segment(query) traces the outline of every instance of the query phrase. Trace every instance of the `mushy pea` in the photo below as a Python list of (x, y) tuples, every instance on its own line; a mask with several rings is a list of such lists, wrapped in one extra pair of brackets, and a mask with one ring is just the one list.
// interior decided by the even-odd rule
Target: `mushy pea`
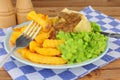
[(102, 34), (101, 34), (98, 32), (102, 30), (101, 29), (100, 26), (96, 23), (95, 22), (91, 22), (92, 31), (90, 32), (76, 32), (78, 33), (73, 32), (71, 33), (67, 32), (59, 31), (56, 37), (58, 39), (66, 40), (65, 41), (65, 43), (60, 45), (58, 48), (61, 52), (62, 54), (62, 58), (66, 60), (68, 60), (68, 64), (77, 63), (82, 62), (86, 60), (98, 57), (101, 53), (105, 51), (107, 44), (107, 42), (108, 38)]

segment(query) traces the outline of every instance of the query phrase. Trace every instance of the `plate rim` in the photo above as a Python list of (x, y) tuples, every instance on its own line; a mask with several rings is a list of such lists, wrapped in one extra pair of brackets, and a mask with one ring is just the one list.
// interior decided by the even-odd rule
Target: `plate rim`
[[(99, 57), (87, 60), (81, 63), (68, 64), (60, 65), (53, 65), (39, 64), (35, 63), (31, 61), (29, 61), (26, 59), (24, 59), (28, 61), (27, 62), (18, 58), (18, 57), (14, 55), (16, 53), (17, 54), (19, 53), (15, 52), (14, 53), (13, 55), (12, 53), (11, 57), (12, 57), (18, 61), (27, 65), (29, 65), (35, 67), (41, 68), (54, 69), (60, 69), (73, 68), (84, 66), (92, 63), (98, 60), (104, 56), (107, 52), (109, 48), (109, 36), (108, 38), (107, 45), (105, 51), (102, 53), (101, 54)], [(6, 45), (9, 44), (10, 37), (13, 30), (11, 29), (7, 34), (4, 41), (4, 46), (6, 51), (8, 52), (10, 51), (9, 47), (10, 49), (10, 45)], [(21, 24), (14, 26), (17, 27), (21, 27), (30, 23), (29, 21), (27, 22), (25, 22)], [(85, 63), (86, 62), (88, 63)]]

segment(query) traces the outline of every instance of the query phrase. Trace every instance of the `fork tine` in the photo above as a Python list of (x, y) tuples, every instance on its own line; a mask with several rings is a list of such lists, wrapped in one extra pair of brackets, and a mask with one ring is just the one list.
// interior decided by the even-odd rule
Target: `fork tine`
[(34, 23), (33, 21), (33, 25), (29, 26), (31, 27), (26, 31), (26, 35), (29, 36), (29, 35), (34, 29), (37, 23)]
[(23, 33), (27, 33), (27, 32), (30, 28), (33, 23), (33, 21), (31, 21), (31, 22), (27, 27)]
[(24, 34), (25, 36), (31, 38), (29, 39), (33, 40), (39, 32), (41, 28), (41, 26), (35, 22), (33, 21), (32, 20), (29, 26), (28, 24), (28, 26), (24, 32)]
[(33, 37), (31, 36), (35, 33), (37, 29), (39, 24), (35, 24), (35, 25), (31, 27), (34, 27), (29, 35), (29, 37)]
[[(39, 24), (35, 23), (32, 23), (34, 24), (30, 27), (30, 31), (29, 29), (28, 32), (27, 31), (26, 36), (30, 38), (32, 41), (38, 33), (40, 29), (40, 28)], [(33, 38), (33, 36), (34, 36), (34, 37)]]
[(41, 28), (41, 26), (37, 25), (38, 28), (32, 37), (32, 41), (34, 39), (39, 32)]
[(39, 24), (37, 24), (31, 27), (35, 27), (34, 28), (29, 35), (31, 38), (31, 40), (33, 35), (39, 33), (37, 31), (39, 28), (40, 27)]

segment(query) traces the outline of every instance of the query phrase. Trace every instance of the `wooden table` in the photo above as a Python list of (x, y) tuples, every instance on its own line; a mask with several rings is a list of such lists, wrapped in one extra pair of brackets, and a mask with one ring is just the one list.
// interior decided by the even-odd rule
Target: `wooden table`
[[(32, 0), (34, 6), (36, 11), (39, 12), (50, 15), (50, 16), (54, 16), (57, 12), (61, 11), (62, 9), (67, 7), (67, 8), (79, 11), (83, 9), (85, 7), (90, 5), (95, 9), (100, 11), (110, 16), (114, 17), (118, 19), (120, 19), (120, 0)], [(101, 68), (91, 72), (91, 73), (83, 77), (78, 79), (79, 80), (120, 80), (120, 59), (119, 59), (117, 60), (116, 60), (109, 64)], [(8, 74), (4, 69), (3, 67), (1, 70), (0, 68), (0, 80), (12, 80), (11, 78)], [(12, 0), (14, 5), (15, 5), (15, 0)]]

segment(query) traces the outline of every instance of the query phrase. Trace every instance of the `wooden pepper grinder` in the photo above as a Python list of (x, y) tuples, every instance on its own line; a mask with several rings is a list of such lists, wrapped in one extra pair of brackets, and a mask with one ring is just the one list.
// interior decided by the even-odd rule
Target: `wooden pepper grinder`
[(0, 28), (6, 28), (11, 26), (16, 25), (16, 18), (13, 6), (11, 0), (0, 0)]
[(19, 25), (21, 23), (23, 22), (26, 22), (27, 20), (27, 18), (26, 17), (29, 12), (33, 10), (33, 6), (31, 0), (17, 0), (16, 5), (17, 21)]

